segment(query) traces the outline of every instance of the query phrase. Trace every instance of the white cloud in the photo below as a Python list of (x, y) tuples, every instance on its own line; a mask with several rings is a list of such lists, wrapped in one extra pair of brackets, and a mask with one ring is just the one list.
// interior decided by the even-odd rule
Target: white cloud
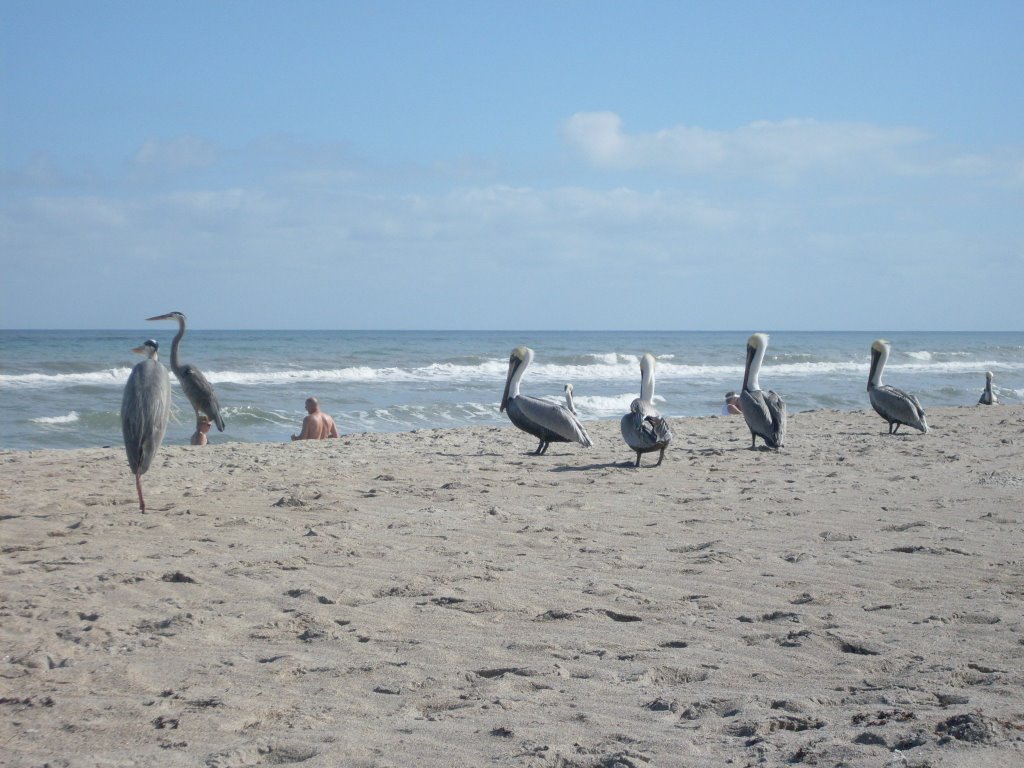
[(205, 139), (189, 136), (183, 136), (170, 139), (151, 138), (145, 141), (133, 157), (131, 163), (132, 167), (138, 170), (166, 172), (177, 172), (199, 170), (211, 167), (216, 163), (218, 155), (216, 146)]
[(656, 169), (685, 174), (717, 174), (740, 177), (766, 178), (788, 182), (810, 174), (849, 174), (881, 169), (891, 173), (912, 173), (917, 166), (904, 153), (928, 138), (927, 134), (912, 128), (891, 128), (857, 122), (824, 122), (811, 119), (789, 119), (777, 122), (756, 121), (732, 131), (715, 131), (693, 126), (679, 125), (653, 132), (626, 132), (620, 115), (610, 112), (583, 112), (572, 115), (563, 125), (563, 136), (595, 166), (614, 169)]

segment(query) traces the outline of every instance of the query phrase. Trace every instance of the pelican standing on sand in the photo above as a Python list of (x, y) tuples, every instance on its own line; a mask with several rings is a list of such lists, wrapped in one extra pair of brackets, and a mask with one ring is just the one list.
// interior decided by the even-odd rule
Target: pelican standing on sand
[(586, 447), (592, 447), (592, 441), (576, 415), (563, 405), (520, 394), (519, 389), (523, 374), (534, 358), (534, 350), (520, 345), (511, 352), (506, 383), (500, 406), (500, 412), (507, 410), (509, 418), (516, 427), (539, 438), (540, 442), (534, 454), (543, 455), (551, 442), (576, 442)]
[(993, 373), (990, 371), (986, 371), (986, 384), (978, 402), (978, 404), (991, 405), (997, 404), (998, 400), (992, 388), (993, 380)]
[(761, 437), (767, 446), (776, 449), (784, 447), (787, 415), (785, 404), (778, 394), (771, 390), (766, 393), (761, 390), (759, 383), (759, 373), (767, 348), (769, 337), (766, 333), (755, 333), (748, 339), (745, 370), (740, 402), (740, 408), (752, 436), (751, 450), (756, 446), (756, 437)]
[(121, 422), (125, 448), (130, 469), (135, 477), (140, 510), (145, 513), (145, 505), (140, 477), (148, 470), (165, 434), (170, 408), (170, 383), (166, 368), (158, 362), (158, 343), (153, 340), (148, 340), (132, 351), (148, 358), (133, 367), (123, 393), (121, 408)]
[(890, 343), (884, 340), (880, 339), (873, 342), (871, 349), (871, 363), (867, 388), (871, 404), (876, 411), (889, 424), (889, 434), (896, 434), (900, 425), (905, 425), (917, 429), (924, 433), (929, 432), (924, 411), (916, 397), (892, 386), (882, 384), (882, 373), (890, 354)]
[(223, 433), (225, 426), (217, 398), (210, 383), (201, 371), (191, 364), (180, 364), (179, 357), (180, 343), (186, 331), (186, 315), (178, 311), (148, 318), (148, 321), (175, 319), (178, 323), (179, 329), (172, 342), (170, 365), (178, 380), (182, 389), (195, 411), (198, 431), (200, 415), (206, 415), (219, 429)]
[(641, 385), (640, 396), (632, 401), (629, 413), (623, 416), (620, 423), (621, 434), (627, 445), (636, 452), (636, 462), (635, 467), (639, 468), (642, 454), (656, 450), (661, 450), (656, 466), (660, 466), (664, 458), (665, 451), (673, 436), (666, 420), (652, 405), (655, 385), (655, 359), (651, 353), (645, 353), (640, 361), (641, 377)]

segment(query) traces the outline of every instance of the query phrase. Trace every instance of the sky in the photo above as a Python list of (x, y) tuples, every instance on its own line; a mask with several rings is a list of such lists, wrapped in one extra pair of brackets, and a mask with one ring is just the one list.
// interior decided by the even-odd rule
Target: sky
[(146, 317), (179, 309), (192, 327), (214, 329), (1024, 330), (1024, 2), (614, 2), (607, 0), (372, 2), (105, 2), (0, 0), (0, 328), (141, 328)]

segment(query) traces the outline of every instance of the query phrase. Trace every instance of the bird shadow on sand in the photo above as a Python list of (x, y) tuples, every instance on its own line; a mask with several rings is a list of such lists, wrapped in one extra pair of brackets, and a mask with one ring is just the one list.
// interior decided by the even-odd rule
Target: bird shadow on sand
[(633, 468), (634, 464), (631, 460), (626, 462), (617, 462), (597, 463), (586, 465), (561, 465), (550, 469), (549, 471), (556, 472), (580, 472), (614, 468)]

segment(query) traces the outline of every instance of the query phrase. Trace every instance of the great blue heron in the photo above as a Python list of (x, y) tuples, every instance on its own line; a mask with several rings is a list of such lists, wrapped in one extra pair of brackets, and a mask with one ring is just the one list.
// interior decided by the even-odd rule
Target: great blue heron
[(146, 359), (133, 366), (123, 393), (121, 409), (121, 422), (125, 448), (130, 468), (135, 478), (140, 510), (145, 513), (145, 505), (140, 477), (148, 470), (165, 434), (170, 408), (170, 383), (166, 368), (158, 362), (158, 343), (148, 339), (143, 345), (132, 350), (136, 353), (146, 355)]
[(519, 346), (513, 350), (510, 356), (508, 374), (499, 411), (507, 410), (510, 419), (514, 425), (541, 440), (534, 454), (540, 455), (546, 452), (550, 442), (577, 442), (589, 448), (593, 444), (585, 429), (577, 417), (563, 405), (532, 397), (519, 394), (520, 381), (526, 369), (534, 358), (534, 351), (524, 346)]
[(742, 391), (740, 397), (740, 407), (752, 437), (751, 450), (755, 447), (757, 437), (761, 437), (767, 446), (776, 449), (784, 446), (786, 423), (786, 407), (780, 396), (771, 389), (766, 393), (761, 390), (759, 383), (759, 373), (766, 351), (769, 338), (767, 334), (755, 333), (748, 339), (745, 369)]
[(173, 319), (178, 322), (179, 329), (172, 342), (170, 361), (170, 366), (177, 378), (183, 391), (196, 413), (197, 429), (200, 415), (206, 415), (217, 427), (223, 433), (225, 426), (217, 398), (210, 383), (202, 372), (195, 366), (187, 363), (182, 365), (179, 360), (179, 351), (180, 343), (186, 331), (186, 317), (183, 313), (175, 311), (146, 319), (150, 321)]
[(890, 354), (890, 343), (880, 339), (873, 342), (871, 349), (871, 363), (867, 388), (871, 404), (878, 414), (889, 423), (889, 434), (895, 434), (901, 425), (905, 424), (927, 434), (928, 429), (923, 408), (916, 397), (892, 386), (882, 384), (882, 373)]
[(652, 405), (655, 383), (655, 358), (649, 353), (645, 353), (641, 360), (641, 386), (640, 397), (633, 400), (630, 406), (630, 412), (622, 417), (620, 424), (621, 433), (627, 445), (636, 452), (636, 468), (640, 467), (641, 455), (656, 450), (660, 450), (657, 466), (661, 465), (666, 449), (673, 437), (667, 421)]

